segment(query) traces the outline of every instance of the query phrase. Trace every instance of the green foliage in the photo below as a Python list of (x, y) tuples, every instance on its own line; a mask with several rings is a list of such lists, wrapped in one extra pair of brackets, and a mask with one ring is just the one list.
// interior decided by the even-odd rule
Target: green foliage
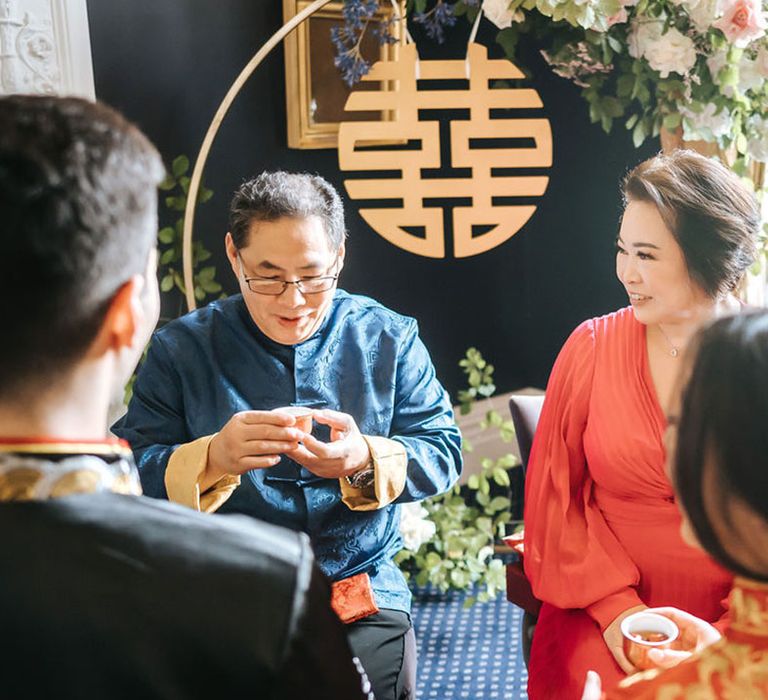
[(474, 348), (468, 348), (465, 358), (458, 362), (467, 376), (469, 388), (458, 392), (461, 414), (465, 415), (470, 412), (474, 403), (478, 397), (488, 398), (494, 393), (496, 388), (492, 381), (494, 367), (486, 362), (479, 351)]
[[(172, 225), (163, 227), (158, 234), (160, 289), (164, 294), (176, 289), (182, 294), (186, 293), (183, 277), (182, 258), (184, 217), (190, 180), (187, 174), (190, 166), (189, 159), (183, 154), (173, 160), (171, 171), (160, 185), (160, 190), (166, 193), (163, 201), (169, 211), (181, 214)], [(214, 266), (199, 266), (211, 257), (211, 252), (199, 241), (195, 241), (192, 248), (194, 291), (195, 299), (199, 302), (205, 302), (210, 295), (221, 295), (222, 288), (215, 278), (216, 270)], [(201, 204), (209, 201), (214, 192), (201, 185), (198, 194), (197, 203)]]
[[(182, 267), (183, 231), (184, 219), (181, 214), (172, 225), (161, 228), (158, 233), (158, 274), (160, 281), (160, 291), (165, 294), (171, 293), (174, 289), (185, 295)], [(163, 200), (167, 209), (174, 213), (185, 212), (190, 181), (187, 174), (190, 164), (187, 156), (179, 155), (172, 163), (171, 171), (159, 185), (159, 189), (166, 194)], [(192, 252), (194, 276), (194, 292), (197, 302), (204, 302), (209, 294), (224, 297), (221, 286), (215, 279), (215, 266), (207, 266), (199, 269), (200, 264), (209, 259), (212, 253), (199, 241), (194, 241)], [(124, 402), (126, 406), (132, 397), (136, 373), (135, 371), (124, 389)], [(197, 200), (200, 205), (211, 199), (213, 192), (201, 185)], [(149, 346), (146, 347), (138, 366), (143, 363)], [(181, 312), (183, 300), (180, 300), (179, 316)]]
[[(468, 599), (466, 606), (495, 598), (505, 587), (505, 572), (503, 562), (494, 556), (494, 545), (505, 532), (507, 524), (511, 522), (510, 471), (518, 466), (518, 460), (511, 452), (497, 459), (482, 458), (480, 473), (471, 475), (465, 487), (456, 486), (448, 493), (426, 500), (422, 504), (436, 527), (436, 535), (414, 552), (404, 548), (394, 559), (409, 577), (414, 577), (418, 585), (433, 584), (443, 591), (478, 586), (479, 594)], [(470, 413), (478, 400), (486, 401), (496, 391), (492, 378), (494, 369), (475, 348), (470, 348), (459, 363), (467, 377), (469, 388), (459, 393), (462, 414)], [(515, 435), (511, 420), (505, 420), (495, 409), (489, 408), (481, 422), (481, 429), (498, 431), (504, 442), (510, 442)]]

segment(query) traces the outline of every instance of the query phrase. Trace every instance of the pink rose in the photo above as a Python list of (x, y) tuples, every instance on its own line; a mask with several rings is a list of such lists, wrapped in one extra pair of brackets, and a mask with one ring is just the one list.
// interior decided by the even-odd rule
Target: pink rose
[(754, 40), (763, 36), (766, 29), (766, 20), (763, 13), (760, 0), (726, 0), (723, 17), (716, 21), (713, 26), (720, 29), (725, 35), (729, 41), (739, 48), (744, 48)]
[(607, 26), (610, 27), (616, 24), (626, 23), (628, 21), (629, 17), (627, 8), (635, 6), (640, 0), (620, 0), (621, 7), (617, 13), (607, 18)]
[(628, 15), (626, 7), (622, 7), (617, 13), (607, 18), (607, 26), (610, 27), (616, 24), (622, 23), (626, 23), (628, 20)]

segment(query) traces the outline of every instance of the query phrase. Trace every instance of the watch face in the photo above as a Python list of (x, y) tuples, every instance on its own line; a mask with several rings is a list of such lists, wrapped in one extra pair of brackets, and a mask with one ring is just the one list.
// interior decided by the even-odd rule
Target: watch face
[(352, 487), (361, 489), (370, 486), (374, 481), (374, 468), (372, 464), (362, 470), (346, 478)]

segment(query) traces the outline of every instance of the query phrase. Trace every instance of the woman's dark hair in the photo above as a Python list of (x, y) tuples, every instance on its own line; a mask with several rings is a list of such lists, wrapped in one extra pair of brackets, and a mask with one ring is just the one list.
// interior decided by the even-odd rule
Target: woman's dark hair
[(639, 201), (653, 204), (682, 250), (690, 277), (710, 298), (717, 298), (735, 289), (757, 256), (756, 242), (761, 226), (760, 210), (755, 197), (734, 173), (717, 161), (688, 150), (677, 150), (669, 154), (660, 154), (640, 164), (627, 174), (623, 183), (624, 202)]
[(750, 578), (768, 580), (768, 572), (758, 573), (747, 570), (730, 556), (727, 545), (718, 538), (712, 524), (711, 513), (705, 506), (703, 485), (706, 471), (712, 469), (708, 480), (711, 496), (721, 517), (728, 523), (730, 516), (729, 505), (736, 497), (768, 522), (768, 376), (768, 311), (759, 311), (719, 319), (698, 334), (687, 355), (690, 371), (681, 399), (676, 452), (673, 463), (673, 479), (678, 496), (702, 547), (729, 570)]

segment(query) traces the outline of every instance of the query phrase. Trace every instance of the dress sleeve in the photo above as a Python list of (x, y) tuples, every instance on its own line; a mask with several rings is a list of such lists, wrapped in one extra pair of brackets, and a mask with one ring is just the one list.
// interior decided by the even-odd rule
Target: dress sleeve
[(595, 330), (593, 321), (587, 321), (575, 330), (562, 349), (552, 371), (528, 466), (525, 494), (525, 570), (536, 596), (541, 600), (561, 608), (585, 609), (603, 630), (620, 612), (642, 604), (634, 588), (639, 579), (637, 568), (609, 528), (593, 498), (593, 486), (584, 451), (583, 436), (587, 425), (595, 363)]

